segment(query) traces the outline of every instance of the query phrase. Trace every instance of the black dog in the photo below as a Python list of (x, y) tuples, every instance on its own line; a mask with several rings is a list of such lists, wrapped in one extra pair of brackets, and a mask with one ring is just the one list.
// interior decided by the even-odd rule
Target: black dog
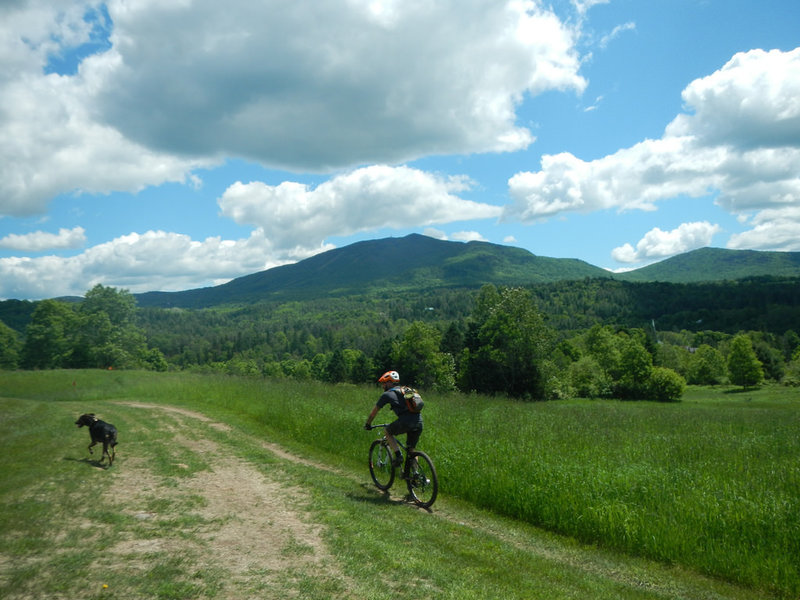
[[(112, 466), (115, 455), (115, 447), (117, 444), (117, 429), (112, 425), (96, 418), (94, 413), (81, 415), (75, 423), (79, 427), (88, 426), (92, 442), (88, 447), (90, 454), (93, 453), (92, 447), (98, 443), (103, 442), (103, 455), (100, 462), (104, 462), (103, 461), (107, 455), (109, 458), (109, 466)], [(111, 455), (108, 451), (109, 445), (111, 448)]]

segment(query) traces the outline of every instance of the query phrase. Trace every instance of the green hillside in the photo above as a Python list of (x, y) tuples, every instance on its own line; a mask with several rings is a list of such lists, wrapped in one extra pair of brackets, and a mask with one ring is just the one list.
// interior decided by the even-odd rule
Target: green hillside
[(476, 288), (487, 283), (498, 285), (527, 285), (547, 282), (612, 276), (607, 271), (576, 259), (559, 259), (536, 256), (523, 249), (482, 242), (465, 243), (444, 241), (416, 234), (404, 237), (365, 241), (319, 254), (305, 260), (235, 279), (223, 285), (180, 292), (153, 292), (137, 295), (139, 306), (186, 307), (206, 307), (222, 304), (248, 304), (264, 300), (304, 300), (325, 296), (342, 296), (358, 294), (446, 288)]
[(616, 274), (614, 278), (626, 281), (647, 282), (695, 283), (728, 280), (737, 280), (747, 278), (768, 276), (773, 277), (800, 277), (800, 252), (778, 252), (743, 250), (731, 250), (707, 247), (673, 257), (645, 267), (624, 273)]

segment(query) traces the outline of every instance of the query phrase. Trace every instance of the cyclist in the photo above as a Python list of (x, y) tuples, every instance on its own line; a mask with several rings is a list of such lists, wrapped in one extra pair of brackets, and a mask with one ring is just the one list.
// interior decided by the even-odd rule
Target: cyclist
[[(419, 441), (423, 428), (421, 413), (412, 413), (408, 409), (400, 387), (400, 375), (395, 371), (387, 371), (378, 380), (384, 391), (370, 413), (365, 424), (365, 429), (369, 429), (373, 420), (380, 409), (388, 404), (393, 412), (397, 415), (397, 419), (385, 428), (387, 443), (394, 452), (393, 467), (399, 467), (402, 463), (402, 455), (394, 436), (406, 433), (407, 454), (411, 454)], [(402, 477), (407, 477), (410, 465), (406, 462)]]

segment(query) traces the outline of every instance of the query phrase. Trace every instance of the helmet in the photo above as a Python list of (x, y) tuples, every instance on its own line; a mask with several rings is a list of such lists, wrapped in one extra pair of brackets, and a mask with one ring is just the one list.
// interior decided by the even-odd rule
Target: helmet
[(400, 379), (399, 374), (395, 371), (388, 371), (382, 375), (378, 380), (379, 383), (387, 383), (385, 382), (399, 383)]

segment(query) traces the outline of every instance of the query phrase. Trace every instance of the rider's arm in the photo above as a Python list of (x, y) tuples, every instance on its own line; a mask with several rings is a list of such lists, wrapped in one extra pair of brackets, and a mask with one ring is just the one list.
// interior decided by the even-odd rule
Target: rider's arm
[(365, 427), (369, 427), (371, 424), (376, 415), (380, 409), (380, 407), (376, 404), (373, 408), (369, 415), (365, 424)]

